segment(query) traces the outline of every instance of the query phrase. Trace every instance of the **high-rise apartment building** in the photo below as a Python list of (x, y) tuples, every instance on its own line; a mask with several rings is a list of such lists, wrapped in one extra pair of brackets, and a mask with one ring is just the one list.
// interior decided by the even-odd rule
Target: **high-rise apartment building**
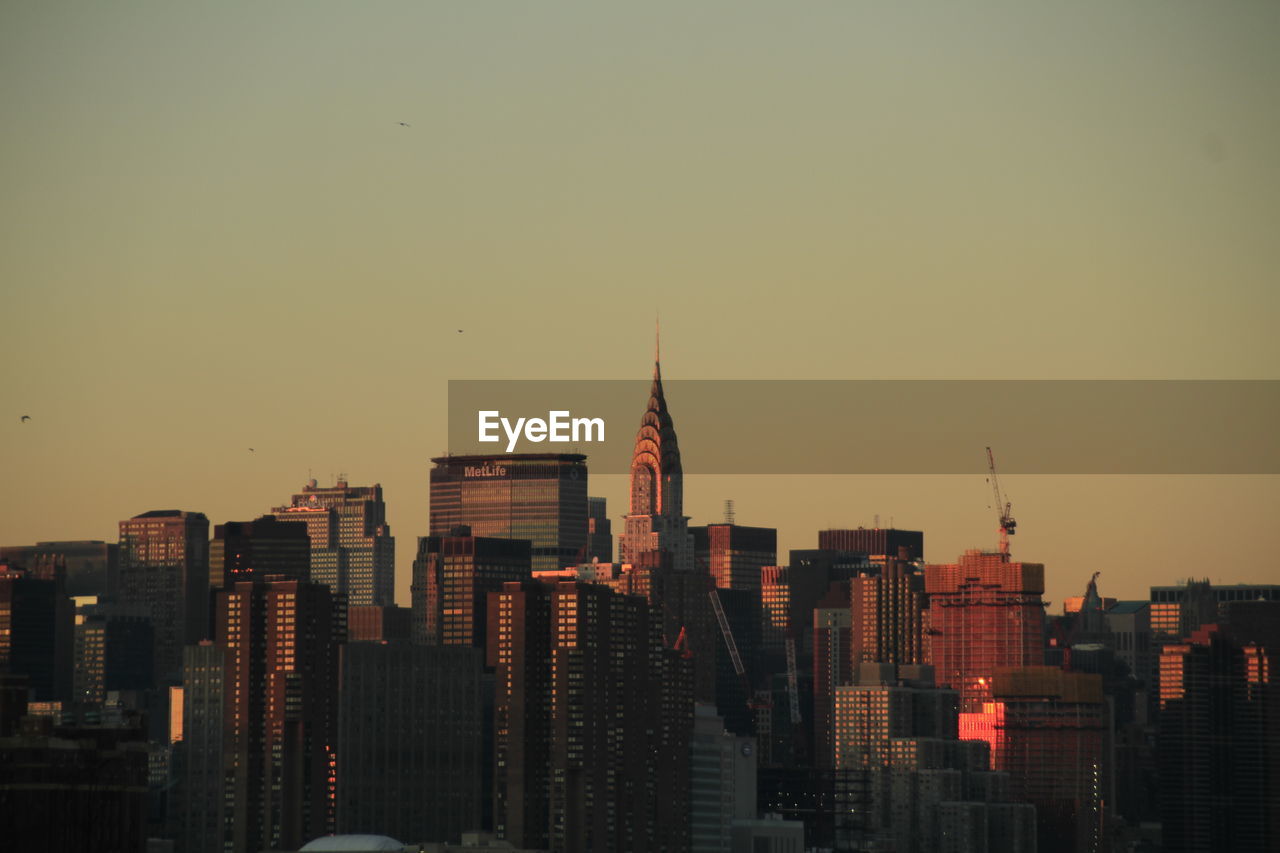
[(531, 570), (531, 549), (528, 540), (494, 538), (471, 535), (469, 527), (461, 526), (453, 530), (453, 535), (420, 537), (418, 554), (413, 565), (411, 600), (413, 612), (413, 637), (418, 642), (435, 645), (466, 645), (481, 648), (486, 644), (488, 595), (501, 589), (505, 583), (529, 579)]
[(983, 703), (992, 701), (991, 680), (996, 670), (1003, 667), (1039, 666), (1044, 664), (1044, 565), (1009, 561), (1008, 555), (973, 550), (965, 552), (957, 563), (924, 566), (925, 590), (929, 597), (928, 624), (930, 652), (938, 683), (960, 691), (962, 711), (980, 711)]
[(386, 507), (381, 486), (352, 486), (341, 475), (332, 487), (319, 487), (315, 478), (308, 481), (301, 492), (293, 495), (289, 505), (274, 508), (272, 512), (279, 520), (304, 523), (307, 527), (312, 549), (311, 580), (326, 584), (334, 593), (345, 596), (351, 605), (394, 605), (395, 541), (386, 518)]
[(925, 614), (927, 601), (923, 574), (915, 565), (900, 557), (887, 557), (879, 573), (864, 572), (849, 580), (850, 594), (850, 642), (853, 667), (865, 662), (904, 664), (923, 664), (929, 661)]
[(827, 596), (816, 605), (813, 612), (814, 651), (813, 658), (814, 724), (814, 762), (817, 768), (829, 769), (833, 766), (834, 700), (836, 687), (852, 683), (853, 659), (851, 639), (850, 581), (836, 581), (830, 585)]
[(649, 398), (635, 442), (630, 473), (630, 503), (624, 531), (619, 540), (619, 561), (638, 565), (646, 552), (665, 551), (671, 555), (671, 565), (676, 572), (694, 571), (694, 544), (683, 509), (683, 468), (673, 420), (667, 406), (661, 380), (660, 363), (655, 352), (654, 372)]
[(231, 810), (227, 817), (227, 842), (231, 853), (249, 853), (263, 849), (296, 849), (308, 840), (332, 832), (334, 826), (338, 668), (338, 647), (344, 638), (345, 609), (327, 586), (305, 581), (270, 578), (231, 584), (215, 594), (215, 643), (225, 652), (223, 746), (227, 795)]
[(347, 642), (370, 642), (407, 641), (412, 638), (412, 610), (406, 607), (365, 605), (349, 607), (347, 611)]
[(341, 747), (337, 780), (337, 832), (345, 834), (376, 834), (423, 842), (457, 842), (463, 832), (481, 827), (481, 799), (491, 793), (482, 789), (482, 710), (481, 677), (483, 650), (470, 647), (433, 647), (395, 642), (389, 643), (352, 643), (343, 647), (338, 740)]
[(663, 647), (660, 630), (643, 598), (617, 594), (604, 585), (565, 581), (549, 585), (529, 581), (508, 584), (491, 598), (489, 655), (496, 665), (495, 758), (495, 831), (514, 846), (564, 851), (631, 851), (688, 849), (689, 842), (689, 749), (694, 716), (690, 662), (678, 652)]
[(155, 664), (157, 684), (176, 682), (181, 676), (183, 647), (208, 637), (209, 567), (209, 522), (202, 513), (157, 509), (119, 522), (120, 571), (120, 599), (123, 603), (143, 606), (155, 632)]
[(762, 568), (777, 564), (777, 532), (775, 528), (753, 527), (728, 523), (690, 527), (694, 543), (695, 561), (700, 570), (709, 571), (717, 586), (724, 589), (742, 590), (758, 594), (760, 590), (760, 576)]
[(536, 571), (553, 571), (584, 562), (588, 545), (586, 456), (579, 454), (546, 454), (510, 454), (437, 457), (430, 475), (430, 515), (429, 532), (431, 536), (450, 536), (455, 529), (466, 525), (476, 537), (528, 540), (531, 544), (532, 569)]
[(710, 705), (698, 704), (695, 710), (695, 720), (691, 746), (690, 811), (690, 848), (693, 853), (730, 853), (734, 821), (753, 820), (756, 815), (756, 768), (755, 738), (736, 735), (725, 729), (724, 722)]

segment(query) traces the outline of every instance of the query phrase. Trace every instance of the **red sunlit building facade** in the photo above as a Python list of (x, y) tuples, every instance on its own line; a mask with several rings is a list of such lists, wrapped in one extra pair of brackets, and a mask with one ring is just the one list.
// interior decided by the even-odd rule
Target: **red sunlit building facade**
[(968, 740), (981, 740), (989, 743), (992, 769), (1008, 773), (1011, 793), (1035, 806), (1039, 853), (1091, 853), (1105, 849), (1104, 823), (1107, 805), (1103, 799), (1108, 773), (1105, 750), (1109, 719), (1100, 675), (1069, 672), (1050, 666), (998, 669), (989, 680), (993, 701), (985, 702), (978, 711), (960, 714), (960, 738)]
[(1044, 662), (1044, 565), (1010, 561), (1007, 555), (973, 550), (965, 552), (957, 563), (924, 566), (925, 590), (929, 598), (928, 641), (938, 683), (960, 691), (962, 711), (980, 711), (983, 703), (992, 701), (991, 680), (996, 670), (1003, 667), (1041, 666)]

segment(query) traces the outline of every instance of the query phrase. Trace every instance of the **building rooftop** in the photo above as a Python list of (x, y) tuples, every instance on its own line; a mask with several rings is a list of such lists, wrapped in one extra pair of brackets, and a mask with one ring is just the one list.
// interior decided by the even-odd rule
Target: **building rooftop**
[(386, 836), (376, 835), (353, 835), (327, 836), (315, 839), (309, 842), (301, 848), (300, 853), (339, 853), (343, 850), (347, 853), (378, 853), (378, 851), (403, 851), (404, 844)]

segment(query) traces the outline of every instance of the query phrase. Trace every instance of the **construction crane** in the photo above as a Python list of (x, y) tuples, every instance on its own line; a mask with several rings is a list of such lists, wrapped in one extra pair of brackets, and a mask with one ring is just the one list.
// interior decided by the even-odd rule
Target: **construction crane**
[(751, 686), (718, 592), (718, 588), (713, 583), (710, 587), (708, 594), (723, 637), (730, 656), (735, 673), (741, 681), (748, 708), (753, 712), (759, 709), (771, 707), (767, 702), (762, 702), (754, 696)]
[(1006, 557), (1009, 553), (1009, 536), (1015, 535), (1017, 523), (1011, 513), (1011, 502), (1005, 500), (999, 486), (992, 449), (989, 445), (986, 449), (988, 459), (990, 476), (989, 480), (993, 488), (996, 510), (999, 515), (1000, 535), (999, 552)]

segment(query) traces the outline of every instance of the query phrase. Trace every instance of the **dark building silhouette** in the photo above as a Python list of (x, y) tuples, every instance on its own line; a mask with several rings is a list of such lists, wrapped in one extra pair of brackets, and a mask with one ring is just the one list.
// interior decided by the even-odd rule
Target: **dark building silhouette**
[(613, 544), (611, 522), (607, 514), (607, 503), (604, 497), (588, 497), (588, 539), (586, 560), (610, 564), (613, 560)]
[(386, 518), (386, 507), (380, 483), (369, 486), (351, 486), (341, 475), (333, 487), (319, 487), (315, 479), (309, 480), (300, 493), (293, 494), (290, 504), (274, 508), (272, 512), (278, 520), (306, 525), (311, 545), (311, 580), (326, 584), (334, 593), (344, 596), (353, 605), (394, 605), (395, 541)]
[(619, 851), (684, 850), (689, 846), (689, 763), (693, 708), (690, 660), (663, 645), (659, 626), (643, 598), (616, 594), (606, 586), (567, 581), (549, 585), (530, 581), (508, 584), (491, 598), (489, 655), (496, 667), (495, 751), (495, 831), (512, 845), (562, 851)]
[(16, 565), (32, 567), (44, 560), (53, 559), (65, 566), (66, 594), (70, 596), (113, 596), (118, 594), (119, 549), (117, 544), (95, 540), (41, 541), (31, 546), (0, 546), (0, 562), (9, 561)]
[(228, 767), (224, 751), (228, 697), (224, 689), (228, 673), (227, 647), (208, 641), (184, 648), (182, 736), (174, 751), (180, 756), (181, 773), (174, 811), (175, 835), (181, 842), (184, 853), (223, 853), (228, 836), (229, 803), (225, 799)]
[(141, 691), (152, 688), (154, 673), (154, 633), (150, 620), (143, 615), (142, 608), (99, 602), (93, 597), (80, 597), (77, 601), (74, 632), (75, 640), (73, 683), (73, 702), (102, 706), (109, 691)]
[(938, 683), (960, 691), (962, 711), (982, 711), (982, 703), (991, 701), (991, 679), (997, 669), (1004, 667), (1039, 666), (1044, 664), (1044, 565), (1009, 561), (1008, 555), (971, 550), (964, 553), (956, 564), (925, 565), (925, 591), (929, 596), (928, 624), (930, 652)]
[(482, 649), (462, 646), (432, 647), (402, 643), (352, 643), (343, 648), (338, 740), (340, 747), (337, 798), (337, 832), (353, 834), (382, 834), (418, 842), (457, 842), (463, 832), (481, 827), (481, 799), (491, 793), (482, 789)]
[(777, 564), (777, 530), (773, 528), (755, 527), (724, 523), (689, 528), (693, 536), (696, 563), (701, 570), (709, 571), (717, 586), (723, 589), (741, 590), (759, 594), (761, 569)]
[(528, 540), (506, 539), (472, 536), (469, 527), (461, 526), (452, 530), (452, 535), (419, 537), (418, 557), (414, 560), (411, 590), (413, 617), (412, 636), (417, 642), (436, 645), (466, 645), (483, 648), (487, 638), (487, 595), (500, 590), (505, 583), (529, 578), (531, 570), (531, 549)]
[(907, 560), (922, 560), (924, 556), (923, 547), (923, 532), (890, 528), (859, 528), (853, 529), (833, 529), (818, 531), (819, 550), (857, 552), (877, 557), (902, 557)]
[(1043, 667), (998, 668), (991, 678), (993, 701), (984, 703), (980, 711), (961, 714), (961, 736), (989, 743), (992, 768), (1009, 774), (1010, 791), (1035, 806), (1039, 852), (1050, 853), (1093, 853), (1109, 849), (1104, 809), (1110, 775), (1108, 740), (1110, 721), (1100, 675)]
[(818, 602), (813, 611), (814, 650), (813, 659), (814, 723), (813, 733), (814, 739), (813, 763), (816, 768), (829, 769), (833, 767), (834, 701), (836, 688), (842, 685), (852, 683), (853, 663), (850, 598), (850, 581), (836, 581), (830, 585), (827, 596)]
[(459, 526), (467, 526), (476, 537), (527, 540), (531, 545), (531, 564), (534, 571), (553, 571), (584, 562), (588, 552), (587, 471), (585, 455), (548, 453), (447, 456), (431, 459), (435, 466), (430, 473), (430, 514), (429, 531), (431, 536), (450, 536)]
[(365, 605), (347, 607), (347, 642), (373, 642), (406, 641), (412, 639), (412, 611), (406, 607)]
[(70, 701), (72, 697), (74, 634), (74, 611), (71, 601), (63, 592), (62, 575), (40, 577), (26, 569), (0, 562), (0, 673), (25, 675), (37, 701)]
[(1236, 602), (1228, 605), (1229, 626), (1203, 625), (1186, 640), (1165, 644), (1160, 657), (1160, 718), (1157, 751), (1159, 766), (1164, 849), (1176, 853), (1225, 850), (1240, 851), (1275, 850), (1280, 840), (1280, 695), (1276, 680), (1280, 643), (1280, 602)]
[(141, 724), (135, 716), (120, 727), (54, 726), (50, 718), (27, 716), (14, 733), (0, 738), (0, 841), (8, 851), (141, 851), (146, 837), (147, 814), (148, 750)]
[(209, 566), (209, 524), (204, 514), (175, 510), (157, 510), (144, 513), (119, 523), (120, 549), (120, 601), (143, 606), (155, 632), (155, 667), (157, 684), (174, 683), (181, 677), (183, 645), (197, 643), (208, 636)]
[(309, 580), (310, 571), (311, 545), (307, 530), (303, 525), (281, 522), (269, 514), (248, 522), (229, 522), (215, 526), (212, 540), (209, 545), (210, 587), (215, 590), (240, 582), (261, 579), (271, 575), (297, 580)]
[(227, 816), (227, 841), (233, 853), (296, 848), (312, 838), (332, 832), (334, 826), (338, 668), (338, 646), (345, 638), (345, 607), (325, 585), (305, 581), (269, 578), (231, 584), (215, 594), (215, 645), (225, 651), (223, 731), (222, 737), (226, 793), (232, 809)]

